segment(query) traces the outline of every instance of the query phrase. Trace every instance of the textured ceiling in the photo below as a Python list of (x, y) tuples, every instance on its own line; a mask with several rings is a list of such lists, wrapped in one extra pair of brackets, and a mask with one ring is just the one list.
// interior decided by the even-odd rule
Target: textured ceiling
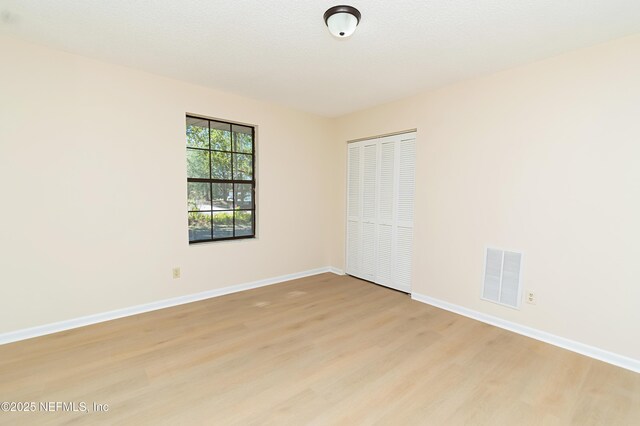
[(566, 51), (640, 32), (640, 0), (356, 0), (347, 2), (362, 11), (362, 21), (353, 37), (346, 40), (335, 40), (328, 32), (321, 17), (325, 10), (341, 1), (313, 0), (136, 0), (0, 0), (0, 32), (64, 50), (251, 97), (275, 102), (326, 116), (337, 116), (461, 80), (544, 58)]

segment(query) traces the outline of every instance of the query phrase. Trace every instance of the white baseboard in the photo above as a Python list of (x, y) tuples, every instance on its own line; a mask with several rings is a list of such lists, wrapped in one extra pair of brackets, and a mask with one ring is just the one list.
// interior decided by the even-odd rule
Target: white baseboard
[(329, 272), (333, 273), (337, 275), (345, 275), (345, 272), (341, 269), (340, 269), (333, 267), (329, 267)]
[(342, 275), (338, 269), (331, 267), (325, 267), (266, 279), (243, 284), (235, 285), (194, 294), (186, 295), (135, 306), (58, 322), (0, 334), (0, 345), (50, 334), (129, 316), (166, 308), (247, 290), (279, 283), (305, 277), (329, 272)]
[(504, 329), (541, 341), (596, 359), (611, 364), (639, 373), (640, 373), (640, 360), (631, 358), (578, 342), (548, 333), (540, 330), (525, 326), (502, 319), (434, 298), (416, 293), (411, 294), (412, 299), (427, 304), (458, 314)]

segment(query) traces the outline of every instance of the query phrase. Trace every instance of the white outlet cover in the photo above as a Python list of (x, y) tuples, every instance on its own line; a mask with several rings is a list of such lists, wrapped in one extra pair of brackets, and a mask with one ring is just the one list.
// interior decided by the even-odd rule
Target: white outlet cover
[(536, 304), (536, 296), (535, 291), (527, 291), (526, 294), (526, 302), (530, 304)]

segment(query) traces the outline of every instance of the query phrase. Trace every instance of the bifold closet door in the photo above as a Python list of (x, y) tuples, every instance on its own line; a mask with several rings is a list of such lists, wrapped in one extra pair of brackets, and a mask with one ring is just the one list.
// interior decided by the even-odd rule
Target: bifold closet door
[(361, 202), (362, 194), (361, 190), (362, 172), (362, 146), (357, 143), (348, 144), (347, 212), (347, 231), (346, 272), (351, 275), (358, 277), (361, 275), (361, 242), (362, 227)]
[(383, 285), (403, 291), (410, 292), (411, 282), (411, 265), (413, 234), (413, 196), (415, 188), (415, 132), (352, 143), (348, 145), (347, 256), (346, 273)]
[(377, 143), (366, 143), (350, 144), (348, 154), (348, 178), (347, 251), (347, 273), (367, 280), (374, 281), (376, 276), (376, 216), (377, 202), (376, 198), (377, 178)]
[(397, 161), (398, 168), (396, 176), (397, 190), (395, 200), (396, 212), (394, 220), (394, 271), (394, 288), (404, 291), (410, 292), (411, 284), (414, 210), (415, 176), (415, 134), (402, 135), (396, 145)]
[(377, 234), (376, 230), (377, 212), (377, 189), (378, 185), (377, 172), (377, 156), (378, 144), (374, 142), (364, 142), (362, 149), (362, 216), (361, 220), (362, 226), (362, 237), (361, 256), (362, 260), (361, 269), (361, 277), (367, 280), (376, 281), (377, 252), (376, 247)]
[(396, 155), (396, 144), (394, 138), (385, 138), (380, 141), (378, 200), (379, 199), (377, 228), (378, 238), (377, 244), (378, 262), (377, 276), (374, 281), (382, 285), (394, 287), (394, 218), (396, 185), (394, 179), (397, 166), (395, 163)]

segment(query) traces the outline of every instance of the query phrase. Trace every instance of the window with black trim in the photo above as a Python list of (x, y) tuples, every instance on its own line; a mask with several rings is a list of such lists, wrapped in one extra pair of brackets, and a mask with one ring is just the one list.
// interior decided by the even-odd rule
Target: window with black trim
[(194, 243), (255, 237), (255, 131), (254, 127), (190, 116), (186, 116), (186, 139), (189, 243)]

